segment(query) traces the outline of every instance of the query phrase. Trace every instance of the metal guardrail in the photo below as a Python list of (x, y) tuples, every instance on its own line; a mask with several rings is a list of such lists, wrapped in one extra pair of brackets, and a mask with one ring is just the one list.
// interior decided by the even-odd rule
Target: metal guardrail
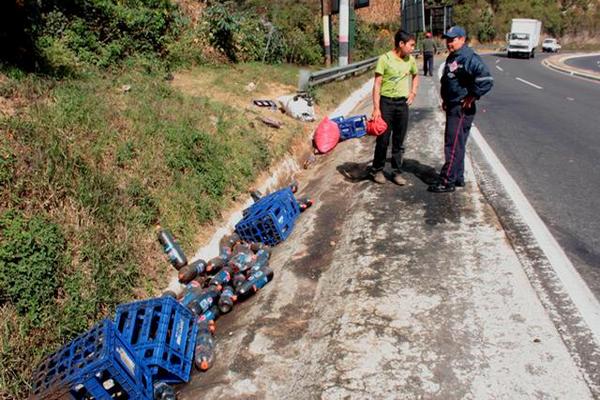
[(376, 64), (378, 57), (374, 57), (369, 59), (365, 60), (345, 66), (335, 67), (314, 72), (305, 71), (301, 71), (299, 81), (298, 88), (300, 91), (304, 91), (309, 88), (315, 86), (325, 83), (344, 78), (350, 75), (353, 75), (364, 72), (371, 68)]

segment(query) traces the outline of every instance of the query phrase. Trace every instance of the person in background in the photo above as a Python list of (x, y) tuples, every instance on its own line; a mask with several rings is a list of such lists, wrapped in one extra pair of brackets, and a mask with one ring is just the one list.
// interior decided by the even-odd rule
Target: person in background
[(425, 39), (421, 42), (422, 53), (423, 57), (423, 76), (433, 76), (434, 55), (437, 51), (435, 42), (432, 38), (431, 32), (427, 32), (425, 35)]
[(409, 108), (416, 96), (419, 82), (416, 60), (412, 54), (415, 44), (415, 37), (399, 29), (394, 38), (394, 49), (380, 56), (375, 69), (375, 80), (373, 88), (373, 106), (372, 119), (383, 118), (388, 128), (383, 134), (377, 137), (371, 172), (375, 182), (382, 184), (387, 181), (383, 171), (385, 164), (390, 137), (392, 141), (392, 157), (391, 164), (393, 173), (392, 181), (401, 186), (406, 184), (406, 180), (401, 176), (402, 170), (402, 159), (404, 151), (404, 142), (408, 126)]
[(441, 80), (441, 89), (442, 107), (446, 115), (446, 121), (444, 143), (445, 163), (442, 168), (437, 183), (428, 187), (428, 191), (436, 193), (453, 192), (456, 186), (464, 187), (464, 160), (466, 145), (470, 130), (476, 111), (475, 102), (492, 89), (493, 83), (493, 78), (480, 56), (465, 44), (466, 38), (466, 31), (461, 26), (453, 26), (444, 35), (449, 53), (445, 63)]

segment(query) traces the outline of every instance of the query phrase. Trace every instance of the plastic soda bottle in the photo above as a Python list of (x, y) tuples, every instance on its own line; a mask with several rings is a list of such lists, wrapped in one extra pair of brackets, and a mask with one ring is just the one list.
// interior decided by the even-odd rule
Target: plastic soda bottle
[(206, 371), (212, 366), (214, 362), (215, 346), (215, 342), (213, 337), (211, 333), (207, 331), (200, 330), (197, 336), (196, 341), (195, 351), (194, 358), (194, 363), (197, 369), (201, 371)]
[(182, 268), (179, 270), (178, 277), (180, 283), (187, 283), (193, 280), (197, 276), (203, 274), (207, 269), (207, 261), (200, 259), (198, 259)]
[(229, 283), (232, 279), (233, 272), (231, 267), (223, 267), (217, 274), (213, 276), (209, 282), (209, 286), (213, 286), (220, 290), (225, 284)]
[(292, 193), (296, 193), (298, 189), (299, 186), (297, 180), (293, 180), (289, 185), (288, 187), (291, 189)]
[(220, 243), (220, 247), (227, 247), (232, 248), (240, 239), (239, 235), (236, 235), (238, 234), (234, 232), (230, 235), (226, 235), (221, 239)]
[(225, 286), (222, 291), (218, 303), (218, 307), (220, 312), (224, 314), (230, 312), (233, 307), (233, 305), (237, 299), (233, 287), (229, 286)]
[(253, 242), (250, 244), (251, 250), (255, 253), (256, 253), (260, 250), (264, 250), (269, 252), (270, 254), (271, 250), (270, 247), (267, 245), (263, 243), (259, 242)]
[(176, 392), (172, 386), (162, 381), (160, 381), (153, 384), (153, 396), (154, 400), (176, 400)]
[(203, 289), (201, 283), (193, 279), (191, 282), (187, 284), (181, 301), (180, 301), (182, 305), (187, 306), (194, 301), (195, 298), (202, 294)]
[(205, 322), (210, 324), (212, 320), (213, 325), (218, 317), (220, 314), (219, 313), (218, 307), (217, 305), (213, 305), (210, 309), (206, 311), (198, 317), (197, 322), (199, 324)]
[(262, 269), (254, 272), (248, 277), (247, 281), (238, 288), (236, 292), (239, 298), (245, 298), (255, 293), (263, 287), (270, 281), (271, 281), (273, 276), (273, 270), (266, 266)]
[(163, 251), (166, 253), (170, 263), (178, 270), (187, 264), (187, 259), (181, 248), (175, 239), (170, 231), (165, 229), (159, 229), (158, 234), (158, 238), (159, 242), (163, 247)]
[(239, 242), (233, 246), (233, 256), (234, 256), (240, 253), (251, 253), (252, 251), (249, 244), (245, 242)]
[(222, 257), (218, 256), (217, 256), (208, 261), (206, 269), (207, 272), (213, 272), (217, 271), (223, 267), (225, 265), (226, 261)]
[(297, 199), (300, 210), (300, 212), (304, 212), (307, 209), (313, 205), (313, 200), (307, 197), (303, 197), (305, 198)]
[(216, 301), (219, 295), (219, 292), (213, 288), (207, 288), (198, 296), (190, 303), (189, 308), (193, 311), (198, 315), (202, 314), (211, 308)]
[(249, 270), (252, 265), (254, 261), (253, 253), (249, 252), (242, 252), (233, 256), (229, 262), (229, 264), (233, 269), (235, 271), (241, 271), (243, 272)]
[(232, 254), (232, 250), (230, 247), (226, 246), (222, 246), (220, 249), (219, 253), (219, 257), (223, 259), (226, 262), (231, 258)]
[(235, 273), (232, 279), (232, 283), (235, 290), (237, 291), (237, 290), (242, 284), (246, 282), (246, 276), (241, 272), (237, 272), (239, 273)]

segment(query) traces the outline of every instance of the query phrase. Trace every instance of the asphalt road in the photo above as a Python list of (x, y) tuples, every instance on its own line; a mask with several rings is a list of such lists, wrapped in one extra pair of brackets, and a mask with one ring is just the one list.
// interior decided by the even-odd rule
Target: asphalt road
[(600, 55), (593, 55), (595, 56), (580, 57), (569, 59), (565, 61), (566, 64), (573, 67), (585, 69), (596, 72), (600, 72)]
[(600, 298), (600, 180), (598, 173), (600, 154), (600, 83), (569, 76), (546, 68), (539, 63), (545, 56), (541, 55), (533, 59), (510, 59), (496, 54), (483, 57), (495, 78), (495, 86), (492, 92), (478, 103), (479, 111), (475, 122), (502, 162), (565, 251), (595, 295)]

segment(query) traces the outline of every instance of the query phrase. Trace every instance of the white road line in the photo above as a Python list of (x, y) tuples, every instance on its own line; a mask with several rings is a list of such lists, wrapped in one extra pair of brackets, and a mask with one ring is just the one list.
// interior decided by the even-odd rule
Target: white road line
[(543, 87), (537, 85), (521, 78), (517, 77), (515, 79), (531, 86), (538, 89), (543, 89)]
[(540, 247), (545, 254), (562, 284), (580, 313), (582, 318), (593, 334), (598, 344), (600, 344), (600, 304), (574, 267), (573, 265), (547, 227), (536, 212), (509, 173), (502, 164), (476, 127), (474, 125), (471, 130), (472, 137), (498, 176), (524, 222), (529, 226)]
[(496, 66), (496, 70), (497, 68), (498, 70), (503, 72), (504, 71), (500, 66)]
[(496, 59), (496, 64), (500, 62), (500, 59)]
[(571, 97), (567, 97), (565, 98), (569, 101), (574, 101), (575, 99)]

